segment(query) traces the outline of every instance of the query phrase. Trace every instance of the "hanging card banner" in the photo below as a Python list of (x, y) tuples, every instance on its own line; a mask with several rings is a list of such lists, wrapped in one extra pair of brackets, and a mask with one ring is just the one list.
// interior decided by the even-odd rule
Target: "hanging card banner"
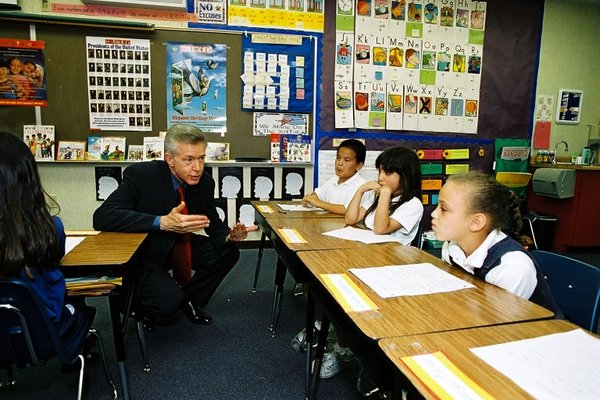
[(443, 155), (443, 150), (441, 149), (422, 149), (417, 151), (417, 155), (419, 159), (426, 160), (441, 160), (444, 158)]
[(464, 173), (468, 172), (470, 167), (469, 164), (446, 164), (445, 169), (447, 175), (450, 175), (460, 173)]
[(430, 190), (440, 190), (442, 187), (442, 180), (440, 179), (423, 179), (421, 182), (421, 187), (423, 191)]
[(447, 160), (454, 160), (469, 159), (469, 151), (468, 147), (463, 149), (444, 149), (443, 152), (443, 157)]

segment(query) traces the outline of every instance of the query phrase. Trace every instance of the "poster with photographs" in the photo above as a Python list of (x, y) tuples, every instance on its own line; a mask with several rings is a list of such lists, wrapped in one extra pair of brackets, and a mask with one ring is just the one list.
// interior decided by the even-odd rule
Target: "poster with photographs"
[(11, 106), (47, 106), (47, 94), (45, 72), (44, 41), (36, 41), (17, 39), (0, 38), (0, 105)]
[(88, 92), (90, 123), (92, 129), (119, 131), (152, 131), (150, 53), (150, 41), (145, 39), (116, 38), (100, 37), (86, 37), (87, 59)]

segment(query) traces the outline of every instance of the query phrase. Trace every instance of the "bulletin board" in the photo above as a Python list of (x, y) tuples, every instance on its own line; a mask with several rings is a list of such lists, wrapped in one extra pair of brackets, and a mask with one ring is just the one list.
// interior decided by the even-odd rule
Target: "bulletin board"
[[(482, 143), (489, 143), (494, 137), (513, 137), (526, 138), (530, 137), (532, 120), (531, 116), (534, 98), (539, 49), (539, 42), (542, 28), (543, 0), (534, 0), (525, 2), (514, 0), (488, 0), (483, 53), (485, 67), (482, 71), (479, 104), (479, 120), (477, 132), (469, 137)], [(334, 59), (338, 45), (335, 28), (336, 11), (335, 2), (326, 8), (326, 25), (323, 37), (322, 76), (323, 87), (334, 88)], [(361, 135), (378, 137), (378, 130), (358, 129), (351, 131), (344, 129), (336, 129), (334, 117), (334, 90), (325, 90), (321, 93), (320, 132), (328, 135), (335, 132), (341, 135)], [(446, 137), (451, 141), (466, 135), (452, 133), (403, 130), (385, 131), (384, 135), (394, 134), (399, 137), (413, 136), (418, 141), (425, 141), (432, 137)]]
[[(252, 136), (253, 118), (252, 112), (240, 112), (242, 55), (241, 36), (239, 32), (208, 32), (159, 29), (152, 31), (140, 31), (110, 28), (85, 27), (37, 23), (36, 28), (36, 39), (45, 41), (46, 75), (49, 106), (40, 108), (42, 125), (55, 125), (56, 141), (85, 141), (91, 134), (88, 108), (86, 46), (86, 36), (146, 39), (150, 40), (152, 95), (152, 132), (103, 130), (94, 134), (104, 136), (125, 136), (128, 144), (143, 144), (143, 136), (157, 136), (159, 132), (167, 130), (166, 101), (166, 75), (165, 70), (166, 42), (212, 43), (227, 45), (227, 130), (223, 137), (217, 133), (206, 133), (208, 141), (230, 143), (231, 158), (260, 159), (269, 159), (269, 137), (256, 137)], [(22, 136), (22, 126), (36, 123), (35, 107), (22, 107), (2, 106), (0, 110), (0, 129)], [(0, 37), (29, 39), (29, 22), (2, 21)]]

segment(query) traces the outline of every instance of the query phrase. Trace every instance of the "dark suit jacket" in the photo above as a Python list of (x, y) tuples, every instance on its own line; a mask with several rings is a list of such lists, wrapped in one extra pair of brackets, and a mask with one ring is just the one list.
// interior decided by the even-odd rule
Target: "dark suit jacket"
[[(144, 254), (145, 262), (164, 264), (167, 260), (177, 234), (163, 231), (151, 231), (152, 224), (156, 216), (167, 215), (178, 203), (177, 194), (173, 186), (171, 172), (166, 162), (156, 160), (132, 165), (125, 169), (123, 176), (123, 182), (94, 213), (93, 220), (94, 229), (104, 231), (131, 232), (150, 232), (144, 243)], [(197, 185), (186, 187), (186, 203), (189, 214), (204, 214), (210, 219), (210, 227), (204, 229), (219, 251), (225, 251), (225, 239), (229, 232), (229, 227), (221, 221), (215, 207), (214, 198), (215, 183), (211, 176), (205, 172)]]

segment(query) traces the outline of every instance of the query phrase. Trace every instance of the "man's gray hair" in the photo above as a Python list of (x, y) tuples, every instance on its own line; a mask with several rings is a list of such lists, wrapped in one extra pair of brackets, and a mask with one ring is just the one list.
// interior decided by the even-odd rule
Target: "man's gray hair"
[(206, 137), (202, 131), (195, 126), (187, 124), (175, 124), (169, 128), (165, 137), (164, 145), (165, 149), (165, 153), (169, 153), (174, 156), (177, 150), (177, 144), (180, 143), (190, 144), (207, 143)]

